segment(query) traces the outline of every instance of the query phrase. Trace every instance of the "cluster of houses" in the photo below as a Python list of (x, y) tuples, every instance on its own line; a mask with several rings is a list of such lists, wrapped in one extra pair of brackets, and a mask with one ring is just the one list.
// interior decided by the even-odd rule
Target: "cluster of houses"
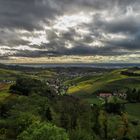
[(64, 82), (60, 82), (62, 81), (58, 79), (60, 78), (55, 78), (57, 79), (50, 79), (46, 81), (46, 84), (50, 87), (51, 87), (52, 90), (58, 95), (62, 94), (61, 95), (67, 94), (66, 93), (68, 89), (68, 86), (64, 86), (62, 83)]
[(61, 72), (60, 70), (59, 74), (61, 77), (62, 78), (66, 79), (64, 80), (68, 80), (78, 77), (89, 76), (97, 74), (96, 72), (92, 72), (80, 71), (63, 71)]
[(114, 97), (118, 97), (118, 98), (126, 100), (127, 96), (127, 94), (125, 93), (100, 93), (99, 96), (101, 98), (105, 98)]

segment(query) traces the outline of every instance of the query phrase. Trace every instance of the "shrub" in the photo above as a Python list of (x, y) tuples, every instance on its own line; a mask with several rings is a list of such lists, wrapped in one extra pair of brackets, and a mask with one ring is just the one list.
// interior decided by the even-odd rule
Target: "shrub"
[(20, 140), (69, 140), (67, 133), (61, 128), (55, 126), (49, 123), (38, 123), (40, 122), (36, 123), (30, 126), (29, 128), (19, 135), (17, 139)]

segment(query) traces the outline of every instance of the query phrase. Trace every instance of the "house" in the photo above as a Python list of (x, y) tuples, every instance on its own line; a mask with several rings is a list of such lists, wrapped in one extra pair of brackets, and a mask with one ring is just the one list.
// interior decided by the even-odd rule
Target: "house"
[(100, 92), (99, 97), (103, 98), (107, 98), (112, 96), (112, 93), (101, 93)]
[(127, 96), (127, 94), (123, 93), (119, 93), (118, 96), (120, 98), (126, 100)]

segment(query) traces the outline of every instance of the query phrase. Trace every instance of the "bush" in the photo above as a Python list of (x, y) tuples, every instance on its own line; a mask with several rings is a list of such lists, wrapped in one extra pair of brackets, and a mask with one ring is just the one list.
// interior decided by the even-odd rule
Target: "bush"
[(61, 128), (55, 126), (49, 123), (38, 123), (40, 122), (36, 123), (30, 126), (29, 128), (19, 135), (17, 139), (20, 140), (69, 140), (67, 133)]

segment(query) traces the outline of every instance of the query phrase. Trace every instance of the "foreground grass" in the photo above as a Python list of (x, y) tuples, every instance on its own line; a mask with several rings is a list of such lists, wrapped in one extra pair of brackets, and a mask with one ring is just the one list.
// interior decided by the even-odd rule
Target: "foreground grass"
[(9, 91), (9, 87), (12, 85), (10, 84), (0, 84), (0, 102), (1, 102), (7, 98), (10, 94)]
[(5, 92), (0, 92), (0, 102), (1, 102), (7, 98), (10, 94), (11, 93)]
[(128, 112), (128, 114), (131, 114), (129, 115), (134, 116), (140, 119), (140, 103), (130, 103), (126, 104), (126, 112)]

